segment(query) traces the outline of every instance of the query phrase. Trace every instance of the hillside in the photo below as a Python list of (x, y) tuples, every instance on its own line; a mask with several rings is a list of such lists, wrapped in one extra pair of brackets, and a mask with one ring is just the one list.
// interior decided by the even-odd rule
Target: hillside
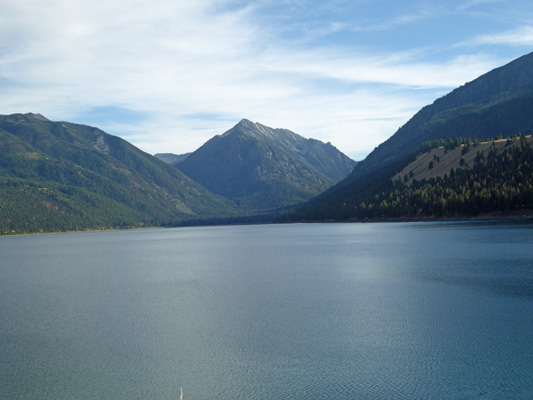
[(232, 203), (209, 192), (177, 170), (119, 138), (92, 127), (64, 122), (53, 122), (38, 114), (17, 114), (0, 117), (0, 233), (10, 233), (96, 229), (136, 226), (158, 226), (164, 224), (174, 224), (193, 218), (230, 215), (234, 211)]
[(301, 208), (294, 216), (294, 220), (306, 219), (306, 215), (315, 219), (348, 219), (352, 217), (352, 211), (339, 212), (347, 203), (358, 197), (360, 192), (376, 190), (381, 187), (403, 168), (411, 154), (426, 142), (469, 137), (473, 139), (484, 140), (502, 135), (521, 133), (529, 135), (533, 132), (533, 52), (483, 75), (423, 108), (417, 113), (389, 139), (380, 145), (355, 167), (353, 172), (345, 179)]
[(181, 162), (174, 165), (191, 178), (213, 192), (234, 200), (244, 209), (261, 211), (272, 210), (302, 202), (325, 190), (348, 175), (357, 163), (346, 156), (329, 143), (325, 144), (317, 140), (304, 138), (286, 129), (273, 129), (258, 123), (242, 120), (234, 127), (222, 135), (215, 136)]
[(516, 132), (529, 133), (533, 132), (533, 52), (513, 61), (505, 66), (495, 69), (460, 87), (417, 112), (414, 116), (391, 137), (375, 149), (358, 167), (354, 172), (358, 176), (390, 164), (400, 159), (406, 154), (418, 148), (425, 142), (441, 139), (455, 138), (459, 136), (483, 139), (494, 137), (500, 134), (512, 134)]
[(343, 198), (344, 202), (334, 208), (324, 202), (318, 203), (312, 208), (301, 208), (294, 213), (288, 213), (280, 217), (280, 221), (309, 220), (319, 219), (327, 212), (333, 220), (348, 220), (352, 221), (369, 220), (414, 219), (442, 217), (468, 217), (480, 215), (533, 215), (533, 140), (531, 136), (516, 136), (505, 140), (493, 141), (473, 145), (463, 145), (453, 148), (440, 147), (428, 151), (424, 148), (420, 149), (418, 156), (413, 160), (411, 156), (406, 157), (400, 173), (388, 178), (366, 180), (359, 186), (360, 190)]

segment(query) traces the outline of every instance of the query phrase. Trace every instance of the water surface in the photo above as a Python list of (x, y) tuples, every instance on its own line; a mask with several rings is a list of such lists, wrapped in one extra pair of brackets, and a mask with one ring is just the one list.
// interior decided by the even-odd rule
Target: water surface
[(7, 237), (0, 238), (0, 298), (2, 309), (0, 324), (0, 397), (4, 399), (177, 399), (182, 386), (185, 400), (222, 398), (231, 399), (530, 399), (533, 391), (533, 224), (479, 222), (475, 223), (324, 224), (206, 227)]

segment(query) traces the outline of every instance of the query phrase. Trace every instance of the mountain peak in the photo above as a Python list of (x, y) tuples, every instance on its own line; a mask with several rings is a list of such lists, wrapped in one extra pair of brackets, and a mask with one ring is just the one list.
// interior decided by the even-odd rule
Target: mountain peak
[(42, 115), (43, 114), (37, 113), (33, 113), (29, 112), (31, 113), (26, 113), (25, 115), (32, 118), (43, 121), (51, 121)]
[(356, 163), (337, 150), (318, 141), (312, 141), (285, 129), (274, 129), (259, 123), (255, 123), (243, 118), (239, 123), (223, 134), (214, 137), (194, 152), (186, 160), (174, 165), (180, 170), (212, 192), (238, 201), (239, 204), (251, 210), (271, 210), (305, 201), (339, 181), (350, 173)]
[(245, 118), (243, 118), (236, 126), (236, 127), (241, 126), (247, 127), (251, 127), (255, 126), (255, 123)]
[(243, 118), (237, 124), (227, 131), (220, 136), (224, 137), (229, 136), (233, 134), (238, 134), (247, 133), (251, 132), (256, 131), (256, 124), (251, 121), (247, 119)]
[(240, 122), (227, 132), (223, 135), (233, 134), (231, 133), (243, 134), (247, 136), (257, 137), (255, 138), (261, 137), (278, 138), (285, 135), (288, 132), (294, 135), (294, 133), (287, 130), (281, 129), (274, 129), (260, 123), (255, 123), (247, 119), (242, 119)]

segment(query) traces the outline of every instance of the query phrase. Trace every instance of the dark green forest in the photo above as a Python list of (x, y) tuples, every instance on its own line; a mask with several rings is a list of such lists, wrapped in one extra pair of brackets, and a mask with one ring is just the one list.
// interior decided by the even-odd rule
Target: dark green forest
[[(303, 207), (293, 212), (287, 212), (279, 219), (289, 221), (293, 219), (320, 220), (328, 219), (337, 220), (377, 220), (402, 218), (455, 217), (476, 216), (490, 214), (530, 214), (533, 210), (533, 149), (523, 135), (513, 138), (508, 138), (508, 144), (519, 139), (519, 145), (511, 146), (498, 150), (493, 146), (485, 157), (480, 151), (475, 158), (474, 165), (453, 169), (443, 177), (414, 181), (408, 187), (401, 180), (394, 182), (390, 179), (394, 173), (410, 163), (419, 152), (424, 152), (440, 143), (426, 144), (414, 153), (405, 158), (403, 162), (396, 163), (379, 174), (360, 183), (358, 190), (336, 199), (334, 203), (321, 202), (318, 207)], [(472, 143), (472, 148), (464, 146), (465, 151), (475, 151), (476, 140), (457, 140), (454, 144)]]

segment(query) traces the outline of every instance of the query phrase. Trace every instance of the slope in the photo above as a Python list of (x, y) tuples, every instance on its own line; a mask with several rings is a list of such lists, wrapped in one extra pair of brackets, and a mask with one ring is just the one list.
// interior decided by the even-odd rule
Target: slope
[(175, 165), (185, 160), (191, 153), (187, 153), (178, 155), (171, 153), (158, 153), (153, 155), (155, 156), (155, 157), (168, 164)]
[(406, 166), (391, 179), (394, 181), (400, 181), (409, 186), (415, 181), (437, 179), (456, 174), (458, 170), (472, 168), (482, 160), (488, 159), (491, 153), (499, 152), (519, 146), (523, 142), (533, 148), (533, 136), (523, 136), (523, 141), (516, 138), (498, 139), (494, 141), (467, 143), (456, 146), (452, 144), (443, 146), (438, 146), (418, 154), (415, 160)]
[(403, 169), (392, 178), (383, 176), (378, 179), (363, 180), (358, 186), (359, 190), (345, 193), (340, 204), (339, 198), (332, 200), (333, 204), (323, 201), (310, 208), (300, 208), (296, 213), (281, 215), (279, 221), (310, 220), (323, 219), (323, 215), (327, 214), (331, 220), (364, 221), (368, 220), (415, 219), (450, 217), (469, 217), (481, 215), (508, 215), (529, 216), (533, 215), (533, 140), (531, 136), (517, 135), (504, 140), (456, 145), (452, 143), (428, 150), (425, 146), (418, 150), (416, 157), (409, 156), (404, 161)]
[(187, 219), (207, 216), (226, 215), (232, 211), (232, 204), (225, 199), (210, 193), (174, 168), (143, 152), (124, 140), (106, 133), (96, 128), (64, 122), (52, 122), (37, 114), (0, 116), (0, 232), (5, 233), (89, 229), (134, 226), (158, 226), (164, 224), (174, 224)]
[(458, 136), (483, 139), (493, 137), (499, 134), (511, 134), (517, 132), (531, 132), (533, 128), (533, 59), (533, 52), (513, 61), (506, 65), (493, 70), (460, 87), (443, 97), (438, 99), (432, 104), (423, 108), (416, 114), (390, 138), (376, 148), (356, 169), (356, 175), (361, 175), (378, 167), (387, 165), (401, 158), (406, 154), (416, 149), (425, 142), (440, 139), (454, 138)]

